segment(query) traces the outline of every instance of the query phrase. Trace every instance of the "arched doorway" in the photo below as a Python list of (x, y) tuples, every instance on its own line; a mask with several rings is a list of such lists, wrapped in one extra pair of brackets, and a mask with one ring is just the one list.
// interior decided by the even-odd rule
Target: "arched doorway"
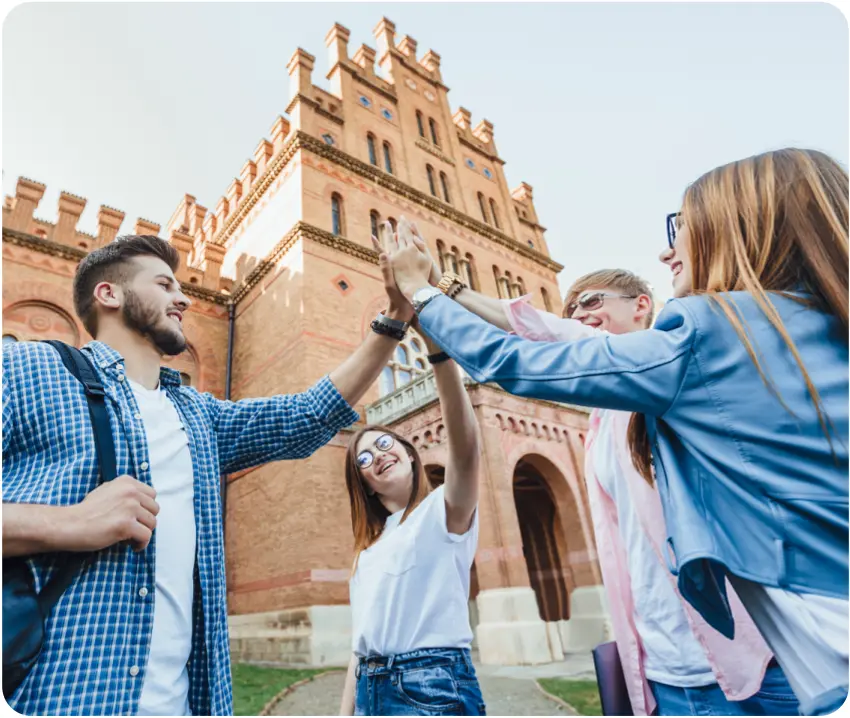
[(536, 596), (541, 617), (545, 621), (567, 620), (569, 616), (569, 594), (561, 552), (566, 549), (563, 532), (555, 500), (545, 479), (538, 469), (526, 460), (521, 460), (516, 466), (513, 485), (515, 505), (522, 538), (523, 551), (531, 584)]

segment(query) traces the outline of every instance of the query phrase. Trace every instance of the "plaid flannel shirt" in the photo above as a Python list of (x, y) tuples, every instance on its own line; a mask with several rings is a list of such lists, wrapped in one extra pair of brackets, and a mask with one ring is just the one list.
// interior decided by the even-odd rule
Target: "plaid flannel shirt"
[[(192, 649), (188, 665), (190, 706), (194, 715), (233, 715), (220, 489), (220, 475), (277, 460), (309, 457), (343, 428), (359, 418), (326, 376), (304, 393), (229, 402), (181, 385), (179, 372), (162, 367), (159, 378), (186, 428), (194, 470), (194, 505), (197, 534)], [(47, 622), (47, 635), (38, 663), (8, 702), (18, 712), (31, 715), (135, 715), (145, 677), (154, 614), (156, 530), (148, 548), (138, 554), (122, 544), (102, 550), (58, 602)], [(65, 369), (57, 352), (49, 345), (30, 342), (3, 346), (3, 502), (66, 505), (78, 503), (98, 485), (98, 471), (93, 433), (82, 385)], [(96, 340), (83, 348), (97, 369), (106, 391), (119, 475), (126, 474), (150, 484), (146, 435), (120, 354)], [(56, 566), (57, 554), (45, 554), (29, 559), (39, 590)]]

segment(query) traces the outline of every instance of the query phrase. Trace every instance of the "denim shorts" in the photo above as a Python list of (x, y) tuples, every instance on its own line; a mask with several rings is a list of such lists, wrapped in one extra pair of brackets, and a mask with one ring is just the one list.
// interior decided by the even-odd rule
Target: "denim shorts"
[(373, 656), (361, 659), (356, 667), (355, 715), (384, 716), (485, 716), (485, 706), (469, 650), (452, 648), (431, 648), (390, 656)]

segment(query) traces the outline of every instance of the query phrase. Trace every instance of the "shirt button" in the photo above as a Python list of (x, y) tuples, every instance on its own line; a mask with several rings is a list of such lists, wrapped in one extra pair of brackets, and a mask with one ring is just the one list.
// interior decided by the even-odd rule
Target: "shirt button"
[(138, 675), (139, 671), (139, 667), (135, 665), (133, 665), (129, 670), (129, 674), (134, 677)]
[(142, 462), (140, 465), (141, 470), (145, 471), (146, 470), (148, 469), (149, 465), (147, 462)]
[(125, 379), (125, 375), (123, 374), (118, 374), (117, 379), (119, 382), (123, 382)]
[(148, 590), (145, 586), (139, 589), (138, 595), (143, 598), (147, 596), (148, 594)]
[(141, 419), (141, 414), (137, 412), (133, 416), (135, 417), (133, 418), (137, 420)]

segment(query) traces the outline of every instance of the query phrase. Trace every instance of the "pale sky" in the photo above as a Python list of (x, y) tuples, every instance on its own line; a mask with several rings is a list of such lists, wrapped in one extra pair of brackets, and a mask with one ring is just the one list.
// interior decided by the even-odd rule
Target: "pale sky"
[(4, 194), (13, 194), (17, 176), (24, 175), (49, 185), (37, 215), (55, 222), (59, 190), (66, 190), (90, 200), (78, 228), (95, 232), (97, 207), (104, 203), (127, 212), (122, 231), (130, 233), (138, 215), (165, 225), (184, 192), (194, 194), (201, 204), (212, 208), (288, 101), (287, 60), (298, 45), (317, 57), (313, 81), (328, 89), (325, 35), (335, 21), (351, 29), (350, 53), (364, 42), (374, 47), (372, 29), (384, 14), (396, 23), (398, 38), (408, 33), (418, 41), (420, 58), (430, 47), (439, 53), (452, 111), (462, 105), (472, 112), (473, 126), (484, 117), (493, 122), (510, 189), (525, 181), (533, 185), (536, 205), (553, 257), (566, 266), (560, 277), (562, 293), (573, 279), (592, 270), (620, 265), (646, 276), (662, 300), (669, 297), (669, 274), (656, 258), (665, 245), (665, 214), (677, 209), (686, 184), (717, 165), (767, 150), (792, 145), (821, 149), (848, 165), (848, 24), (840, 12), (828, 4), (515, 4), (511, 3), (111, 4), (44, 3), (17, 6), (4, 20), (2, 42), (2, 161)]

